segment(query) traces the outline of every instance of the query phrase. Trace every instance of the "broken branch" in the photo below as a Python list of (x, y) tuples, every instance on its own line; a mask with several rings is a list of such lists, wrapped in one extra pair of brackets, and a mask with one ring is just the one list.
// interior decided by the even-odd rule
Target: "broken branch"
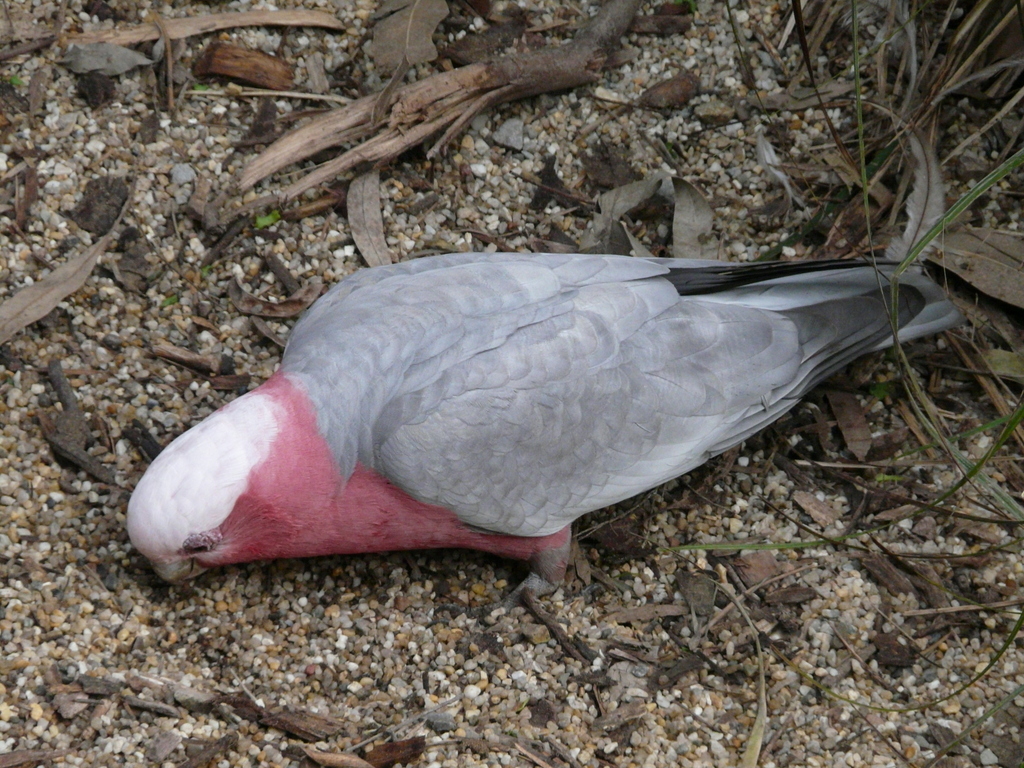
[(243, 191), (288, 165), (302, 161), (324, 149), (355, 141), (363, 142), (278, 192), (276, 202), (288, 201), (362, 163), (383, 163), (391, 160), (442, 130), (443, 140), (430, 151), (434, 155), (480, 111), (502, 103), (596, 82), (637, 12), (639, 0), (611, 0), (567, 45), (552, 45), (538, 51), (515, 53), (493, 60), (434, 75), (396, 90), (386, 123), (379, 127), (372, 119), (378, 95), (364, 97), (343, 108), (337, 109), (282, 137), (245, 167), (238, 184)]

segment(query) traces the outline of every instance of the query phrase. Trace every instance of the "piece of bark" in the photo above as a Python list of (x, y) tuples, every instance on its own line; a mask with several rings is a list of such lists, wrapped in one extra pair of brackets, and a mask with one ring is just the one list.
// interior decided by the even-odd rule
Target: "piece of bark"
[(646, 713), (646, 703), (642, 701), (635, 701), (630, 703), (621, 705), (611, 712), (606, 715), (596, 718), (593, 722), (593, 727), (599, 730), (607, 732), (641, 716)]
[(288, 294), (294, 294), (300, 289), (301, 285), (278, 255), (272, 251), (268, 251), (263, 257), (264, 262), (281, 284)]
[[(219, 260), (228, 247), (234, 240), (251, 223), (247, 216), (238, 216), (232, 220), (218, 240), (206, 253), (201, 266), (206, 267)], [(211, 205), (207, 205), (204, 211), (204, 227), (206, 223), (206, 217), (213, 213)]]
[(41, 763), (49, 763), (67, 754), (69, 750), (15, 750), (15, 751), (0, 755), (0, 768), (16, 768), (20, 766), (33, 765)]
[(547, 613), (540, 608), (533, 594), (528, 590), (523, 590), (521, 597), (522, 604), (535, 618), (547, 627), (549, 631), (566, 653), (581, 662), (590, 663), (582, 651), (572, 640), (556, 618)]
[(78, 681), (85, 693), (95, 696), (112, 696), (123, 690), (125, 684), (110, 678), (97, 677), (88, 675), (82, 675)]
[(709, 577), (699, 573), (692, 573), (684, 571), (677, 571), (676, 578), (677, 588), (683, 596), (690, 611), (697, 617), (708, 617), (714, 609), (715, 601), (718, 590), (718, 584)]
[(636, 17), (630, 25), (629, 31), (637, 34), (662, 35), (682, 34), (688, 31), (692, 25), (692, 16), (666, 15), (645, 15)]
[(262, 713), (259, 720), (262, 725), (279, 729), (291, 734), (305, 741), (313, 741), (324, 740), (337, 733), (345, 727), (344, 721), (303, 710), (292, 710), (280, 708), (271, 712)]
[(206, 210), (209, 203), (210, 192), (212, 187), (212, 182), (208, 177), (202, 176), (196, 180), (194, 190), (187, 203), (185, 211), (188, 216), (202, 225), (205, 225), (206, 217)]
[(15, 177), (15, 199), (14, 204), (16, 225), (20, 230), (24, 231), (26, 227), (30, 208), (38, 200), (38, 174), (35, 165), (27, 164), (23, 171)]
[(590, 586), (592, 579), (592, 570), (586, 554), (583, 549), (579, 544), (577, 539), (574, 536), (571, 543), (570, 556), (570, 561), (577, 577), (582, 581), (585, 586)]
[(689, 607), (675, 604), (650, 604), (616, 612), (606, 617), (606, 621), (610, 623), (641, 623), (648, 622), (657, 618), (683, 616), (690, 614)]
[(785, 587), (772, 591), (764, 596), (764, 602), (769, 605), (774, 604), (799, 604), (813, 599), (819, 595), (813, 588), (799, 586), (792, 586), (790, 587)]
[(129, 197), (129, 186), (124, 176), (104, 176), (89, 181), (78, 205), (68, 215), (81, 228), (95, 235), (105, 235), (112, 229)]
[(61, 717), (67, 720), (71, 720), (91, 706), (92, 701), (86, 693), (61, 693), (53, 696), (53, 704)]
[(873, 642), (877, 649), (877, 654), (876, 658), (879, 664), (890, 666), (905, 667), (912, 666), (917, 655), (917, 649), (913, 648), (902, 636), (896, 633), (878, 633), (874, 638)]
[(374, 768), (371, 764), (357, 756), (349, 754), (328, 752), (306, 746), (302, 748), (307, 757), (314, 762), (327, 768)]
[(129, 706), (138, 709), (151, 712), (160, 716), (171, 717), (179, 717), (180, 713), (177, 707), (158, 701), (146, 699), (137, 696), (129, 695), (124, 695), (121, 700)]
[(2, 62), (46, 48), (56, 42), (57, 37), (52, 35), (48, 35), (36, 40), (22, 42), (7, 47), (0, 50), (0, 62)]
[(409, 765), (414, 761), (424, 752), (426, 744), (423, 735), (400, 741), (386, 743), (377, 746), (365, 755), (365, 761), (376, 768), (390, 768), (398, 763)]
[(146, 758), (157, 764), (164, 762), (182, 741), (182, 737), (177, 731), (164, 731), (152, 740), (146, 750), (145, 754)]
[(63, 373), (59, 360), (51, 360), (48, 370), (52, 385), (63, 407), (62, 411), (56, 412), (52, 420), (48, 414), (41, 412), (37, 416), (45, 438), (55, 453), (90, 474), (102, 483), (114, 484), (114, 474), (97, 459), (88, 453), (86, 449), (91, 437), (91, 430), (79, 406), (73, 390)]
[(329, 188), (324, 195), (317, 199), (310, 202), (298, 205), (283, 212), (282, 219), (289, 221), (296, 221), (332, 210), (337, 211), (340, 215), (347, 216), (347, 186)]
[(274, 56), (217, 41), (210, 44), (193, 67), (193, 72), (197, 77), (220, 76), (272, 90), (291, 90), (294, 83), (292, 68), (288, 63)]
[(862, 563), (879, 585), (885, 587), (891, 594), (916, 594), (916, 590), (909, 578), (884, 556), (876, 554), (868, 554), (862, 558)]
[(482, 33), (468, 34), (444, 50), (443, 54), (459, 65), (465, 65), (480, 62), (511, 46), (523, 35), (527, 26), (525, 13), (515, 5), (508, 10), (515, 9), (516, 13), (507, 21), (493, 25)]
[(196, 754), (178, 765), (178, 768), (206, 768), (214, 759), (236, 747), (238, 742), (238, 736), (235, 734), (229, 734), (209, 743), (205, 746)]
[(220, 373), (220, 358), (212, 355), (203, 355), (169, 343), (162, 342), (153, 345), (151, 351), (154, 356), (173, 362), (204, 375), (216, 375)]
[(252, 146), (258, 144), (270, 144), (278, 138), (276, 125), (278, 114), (275, 100), (269, 98), (264, 98), (259, 101), (253, 121), (247, 134), (237, 146)]
[(159, 454), (163, 450), (163, 446), (158, 442), (138, 419), (133, 419), (131, 425), (122, 429), (122, 434), (134, 444), (148, 461), (152, 462)]
[(443, 131), (441, 138), (428, 153), (429, 157), (439, 152), (480, 113), (494, 106), (546, 92), (566, 90), (598, 80), (634, 16), (640, 0), (615, 0), (608, 3), (579, 31), (570, 43), (512, 55), (435, 75), (397, 89), (385, 123), (379, 126), (371, 121), (379, 96), (370, 95), (318, 118), (280, 139), (243, 169), (239, 187), (242, 192), (281, 168), (307, 158), (326, 148), (354, 141), (364, 142), (323, 165), (276, 194), (245, 205), (253, 207), (289, 200), (359, 164), (386, 162)]
[(325, 94), (330, 92), (330, 85), (326, 74), (323, 56), (319, 53), (314, 53), (306, 58), (307, 83), (307, 87), (310, 92), (317, 94)]
[(601, 141), (593, 150), (581, 159), (584, 171), (590, 180), (601, 187), (618, 188), (634, 182), (640, 179), (640, 175), (633, 169), (623, 148), (606, 142)]
[(236, 375), (223, 375), (210, 377), (208, 381), (210, 385), (214, 390), (223, 391), (235, 391), (247, 386), (251, 380), (250, 374), (238, 374)]
[(826, 527), (836, 522), (839, 517), (839, 513), (828, 504), (820, 500), (812, 494), (804, 491), (797, 491), (792, 494), (792, 498), (815, 522), (824, 527)]

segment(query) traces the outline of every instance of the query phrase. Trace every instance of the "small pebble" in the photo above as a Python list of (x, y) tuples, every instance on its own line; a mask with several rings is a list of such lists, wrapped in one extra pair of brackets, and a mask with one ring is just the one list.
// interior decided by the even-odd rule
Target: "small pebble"
[(188, 164), (180, 163), (173, 166), (171, 170), (171, 181), (178, 186), (182, 186), (191, 182), (196, 178), (196, 173), (192, 166)]

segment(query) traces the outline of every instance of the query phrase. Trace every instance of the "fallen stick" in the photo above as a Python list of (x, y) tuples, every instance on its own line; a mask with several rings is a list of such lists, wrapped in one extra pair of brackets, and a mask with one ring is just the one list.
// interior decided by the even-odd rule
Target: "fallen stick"
[[(162, 19), (162, 25), (171, 39), (179, 39), (225, 29), (247, 26), (299, 26), (320, 27), (342, 31), (346, 28), (339, 19), (327, 13), (304, 10), (272, 10), (214, 14), (190, 18)], [(68, 38), (68, 43), (82, 45), (99, 42), (128, 46), (147, 41), (159, 39), (162, 35), (160, 25), (149, 23), (123, 29), (108, 29), (85, 32)]]
[[(441, 132), (441, 137), (428, 152), (428, 157), (438, 154), (476, 115), (496, 105), (544, 93), (569, 89), (597, 81), (602, 70), (614, 63), (613, 55), (638, 10), (639, 0), (609, 0), (569, 43), (506, 56), (435, 75), (393, 91), (385, 122), (375, 123), (372, 118), (380, 95), (368, 96), (326, 114), (282, 137), (247, 165), (238, 182), (243, 192), (282, 168), (304, 160), (325, 149), (353, 142), (362, 142), (271, 196), (257, 201), (263, 205), (286, 202), (360, 164), (387, 162)], [(244, 208), (250, 210), (255, 201)]]

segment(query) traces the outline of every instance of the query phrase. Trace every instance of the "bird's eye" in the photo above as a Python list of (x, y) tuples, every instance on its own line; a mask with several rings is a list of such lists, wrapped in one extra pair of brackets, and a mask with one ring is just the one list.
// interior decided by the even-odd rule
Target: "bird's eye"
[(183, 554), (189, 555), (193, 555), (211, 551), (219, 543), (221, 536), (219, 531), (213, 530), (195, 534), (190, 534), (183, 543), (181, 550)]

